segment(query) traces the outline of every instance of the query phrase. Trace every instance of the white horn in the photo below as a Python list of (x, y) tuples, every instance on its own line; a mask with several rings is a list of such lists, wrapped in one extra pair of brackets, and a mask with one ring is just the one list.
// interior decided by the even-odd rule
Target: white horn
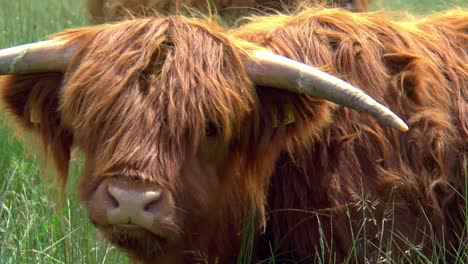
[(408, 126), (397, 115), (365, 93), (359, 89), (346, 82), (320, 70), (311, 66), (269, 52), (261, 51), (255, 51), (251, 55), (244, 63), (246, 71), (253, 82), (257, 85), (285, 90), (296, 93), (309, 95), (325, 99), (340, 105), (348, 107), (355, 110), (369, 114), (384, 124), (388, 126), (396, 128), (402, 131), (408, 131)]
[(40, 42), (18, 46), (0, 50), (0, 75), (15, 74), (25, 74), (47, 72), (64, 72), (75, 49), (75, 45), (68, 45), (66, 41), (49, 40)]

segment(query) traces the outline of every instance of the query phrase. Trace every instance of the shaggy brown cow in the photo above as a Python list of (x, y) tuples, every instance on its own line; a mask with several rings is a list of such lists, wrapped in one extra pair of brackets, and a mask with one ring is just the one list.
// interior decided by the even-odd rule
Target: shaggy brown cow
[(237, 17), (242, 14), (245, 15), (251, 13), (258, 13), (258, 11), (269, 12), (276, 10), (281, 11), (292, 10), (302, 5), (314, 3), (316, 4), (325, 3), (329, 6), (344, 7), (352, 11), (360, 12), (367, 11), (369, 6), (370, 0), (335, 0), (323, 1), (301, 0), (284, 0), (282, 1), (272, 0), (179, 0), (88, 0), (88, 9), (94, 22), (117, 21), (130, 16), (135, 16), (154, 15), (155, 13), (170, 14), (175, 14), (179, 11), (183, 11), (187, 9), (200, 11), (203, 13), (212, 12), (215, 10), (225, 17), (230, 16)]
[[(148, 263), (196, 261), (196, 257), (205, 256), (209, 262), (229, 263), (234, 261), (241, 247), (242, 230), (251, 223), (256, 224), (253, 253), (258, 260), (273, 256), (278, 261), (310, 262), (344, 260), (351, 256), (355, 262), (377, 262), (379, 258), (402, 257), (409, 262), (416, 261), (419, 251), (437, 251), (437, 243), (444, 244), (444, 256), (450, 257), (466, 239), (465, 199), (468, 130), (467, 11), (451, 11), (404, 23), (395, 22), (380, 13), (356, 14), (339, 10), (308, 10), (293, 16), (276, 16), (257, 18), (241, 28), (227, 31), (210, 24), (179, 17), (151, 18), (68, 31), (55, 36), (52, 41), (0, 51), (0, 74), (16, 74), (1, 78), (1, 97), (23, 128), (37, 132), (54, 157), (62, 177), (66, 178), (71, 146), (76, 146), (86, 155), (79, 192), (93, 222), (105, 236), (135, 258)], [(323, 97), (362, 110), (361, 103), (376, 117), (405, 131), (404, 124), (363, 95), (347, 96), (356, 90), (314, 68), (256, 50), (264, 49), (322, 69), (355, 85), (390, 107), (407, 120), (411, 128), (407, 133), (381, 126), (372, 118), (319, 98)], [(299, 95), (292, 91), (318, 96)]]

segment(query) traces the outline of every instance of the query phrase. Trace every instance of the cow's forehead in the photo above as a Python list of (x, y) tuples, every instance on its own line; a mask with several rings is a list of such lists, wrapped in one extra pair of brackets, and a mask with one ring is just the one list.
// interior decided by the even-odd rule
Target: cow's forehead
[(73, 60), (67, 77), (61, 103), (65, 120), (83, 134), (83, 138), (99, 138), (108, 143), (110, 138), (117, 141), (124, 139), (128, 141), (159, 137), (168, 142), (180, 142), (182, 138), (198, 139), (202, 137), (207, 123), (213, 123), (224, 130), (228, 130), (241, 121), (243, 117), (252, 107), (255, 96), (249, 80), (243, 70), (238, 47), (216, 30), (174, 19), (143, 19), (114, 25), (97, 27), (95, 32), (89, 32), (83, 38), (83, 43)]

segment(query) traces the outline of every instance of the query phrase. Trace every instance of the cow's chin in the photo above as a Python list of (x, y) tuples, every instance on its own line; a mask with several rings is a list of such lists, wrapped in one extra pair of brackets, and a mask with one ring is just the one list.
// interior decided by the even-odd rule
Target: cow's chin
[(180, 244), (180, 237), (174, 234), (156, 233), (134, 225), (107, 225), (105, 226), (97, 226), (106, 239), (107, 239), (112, 243), (132, 255), (145, 260), (152, 260), (164, 257), (171, 254)]

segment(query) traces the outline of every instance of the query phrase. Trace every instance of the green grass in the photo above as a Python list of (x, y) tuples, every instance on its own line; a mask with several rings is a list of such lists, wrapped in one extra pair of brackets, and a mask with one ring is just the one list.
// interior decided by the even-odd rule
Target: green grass
[[(11, 123), (5, 116), (0, 113), (0, 254), (0, 263), (128, 263), (128, 258), (98, 236), (96, 231), (87, 219), (85, 210), (80, 206), (76, 193), (78, 162), (73, 165), (71, 178), (64, 196), (61, 196), (60, 186), (50, 183), (54, 182), (53, 176), (41, 169), (41, 157), (38, 151), (29, 147), (25, 147), (13, 137), (13, 131), (2, 124)], [(7, 47), (43, 39), (48, 35), (64, 29), (88, 24), (88, 19), (82, 1), (70, 0), (0, 0), (0, 47)], [(36, 143), (34, 138), (27, 141)]]
[(381, 9), (390, 10), (404, 10), (410, 13), (415, 14), (422, 14), (431, 13), (442, 10), (457, 7), (468, 7), (468, 0), (372, 0), (371, 10), (377, 10)]
[[(16, 140), (13, 136), (13, 131), (5, 125), (11, 121), (0, 113), (0, 263), (129, 263), (127, 257), (103, 240), (88, 221), (85, 210), (81, 207), (76, 194), (77, 178), (80, 162), (74, 161), (71, 174), (64, 196), (62, 196), (58, 185), (51, 184), (53, 176), (41, 169), (41, 157), (38, 151)], [(66, 28), (86, 25), (88, 21), (83, 5), (84, 1), (72, 0), (0, 0), (0, 48), (26, 43), (42, 39), (48, 35)], [(418, 14), (436, 11), (456, 5), (468, 7), (467, 0), (439, 1), (432, 0), (419, 1), (391, 0), (393, 1), (375, 0), (372, 7), (373, 11), (382, 8), (395, 10), (402, 9)], [(250, 257), (249, 246), (252, 240), (252, 226), (246, 226), (245, 248), (239, 262), (249, 262)], [(435, 256), (424, 256), (428, 263)], [(466, 257), (466, 247), (461, 252)], [(272, 248), (272, 255), (277, 253)], [(30, 141), (35, 142), (33, 137)], [(274, 263), (273, 259), (268, 262)]]

